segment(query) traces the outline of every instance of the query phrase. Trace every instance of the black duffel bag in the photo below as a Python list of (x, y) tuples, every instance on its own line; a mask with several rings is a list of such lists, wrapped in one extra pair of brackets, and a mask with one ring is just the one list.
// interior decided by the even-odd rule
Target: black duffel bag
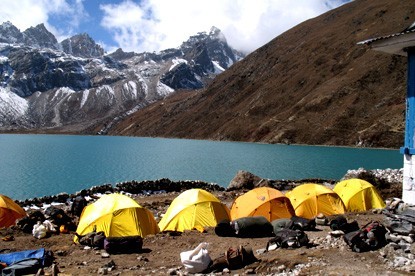
[(360, 228), (356, 220), (353, 221), (349, 223), (344, 215), (337, 215), (331, 220), (329, 225), (332, 231), (340, 230), (342, 231), (346, 234), (347, 233), (356, 231), (360, 229)]
[(109, 237), (105, 238), (104, 243), (104, 249), (110, 254), (121, 254), (138, 253), (142, 251), (143, 241), (142, 237), (140, 236), (129, 236), (125, 237)]
[(267, 244), (266, 248), (267, 252), (269, 248), (272, 244), (276, 244), (278, 247), (285, 248), (297, 248), (308, 245), (309, 241), (307, 234), (303, 231), (302, 230), (282, 229), (276, 233), (274, 238), (270, 239)]
[(288, 228), (294, 230), (311, 231), (316, 229), (316, 223), (314, 219), (309, 219), (301, 217), (295, 216), (293, 216), (289, 219), (291, 220), (288, 226)]

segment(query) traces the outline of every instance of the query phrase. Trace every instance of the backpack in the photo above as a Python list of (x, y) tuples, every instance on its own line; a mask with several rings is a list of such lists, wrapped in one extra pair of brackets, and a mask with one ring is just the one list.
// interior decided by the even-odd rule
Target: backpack
[(240, 245), (239, 247), (235, 248), (231, 247), (226, 250), (224, 254), (213, 260), (212, 264), (209, 268), (214, 272), (222, 272), (225, 267), (231, 270), (239, 269), (254, 262), (259, 261), (254, 255), (252, 249), (248, 247), (246, 248)]
[(129, 236), (127, 237), (109, 237), (105, 238), (104, 243), (104, 249), (110, 254), (136, 253), (141, 252), (143, 244), (143, 240), (141, 236)]
[(352, 251), (360, 253), (360, 252), (364, 252), (378, 249), (387, 244), (385, 235), (387, 232), (386, 228), (382, 224), (377, 221), (374, 221), (367, 224), (359, 230), (354, 231), (347, 233), (343, 236), (344, 241), (348, 244)]
[(18, 227), (25, 233), (31, 234), (32, 232), (33, 226), (39, 221), (43, 222), (46, 219), (44, 215), (41, 211), (37, 210), (35, 211), (30, 211), (28, 214), (28, 216), (21, 218), (17, 223)]
[(295, 216), (293, 216), (289, 219), (291, 220), (288, 226), (289, 229), (296, 230), (300, 230), (304, 231), (315, 230), (316, 226), (316, 223), (314, 219), (309, 219), (301, 217)]
[(306, 246), (309, 242), (308, 236), (307, 235), (304, 231), (300, 230), (287, 229), (283, 229), (275, 233), (275, 237), (269, 240), (266, 247), (267, 252), (271, 244), (275, 244), (279, 247), (284, 248), (298, 248), (302, 246)]
[(272, 221), (271, 223), (273, 227), (273, 229), (274, 235), (283, 229), (287, 229), (291, 222), (291, 220), (287, 218), (280, 218), (282, 219), (277, 219)]
[(53, 252), (49, 250), (45, 250), (46, 249), (42, 248), (38, 249), (21, 251), (3, 254), (0, 254), (0, 262), (6, 265), (2, 270), (2, 275), (19, 275), (36, 274), (39, 268), (51, 266), (54, 259)]
[(71, 218), (66, 214), (64, 210), (61, 209), (54, 206), (49, 206), (45, 211), (45, 213), (55, 225), (59, 226), (63, 224), (68, 224), (71, 222)]
[(87, 202), (85, 198), (82, 196), (77, 196), (74, 200), (71, 207), (71, 213), (76, 216), (80, 217), (84, 208), (85, 207), (87, 206)]
[(6, 267), (0, 272), (2, 272), (2, 276), (9, 276), (33, 274), (36, 274), (41, 267), (43, 267), (41, 263), (41, 260), (37, 258), (26, 258), (28, 259), (24, 259), (17, 261)]
[(341, 215), (337, 215), (339, 216), (335, 216), (332, 220), (331, 219), (329, 225), (331, 230), (335, 231), (338, 230), (342, 230), (342, 232), (344, 227), (347, 223), (347, 220), (345, 216)]
[(343, 231), (345, 233), (347, 233), (359, 230), (359, 226), (356, 220), (355, 220), (350, 223), (348, 223), (347, 219), (343, 215), (339, 215), (337, 216), (331, 220), (329, 225), (332, 231), (340, 230)]
[(76, 233), (75, 234), (78, 238), (78, 242), (82, 245), (93, 247), (96, 247), (101, 249), (104, 248), (105, 233), (102, 231), (97, 232), (93, 231), (83, 236), (81, 236)]

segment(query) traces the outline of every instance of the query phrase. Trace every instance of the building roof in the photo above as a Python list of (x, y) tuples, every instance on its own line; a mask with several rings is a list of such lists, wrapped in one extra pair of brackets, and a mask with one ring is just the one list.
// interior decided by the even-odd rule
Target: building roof
[(396, 54), (406, 56), (406, 49), (410, 47), (415, 47), (415, 21), (407, 28), (401, 32), (385, 36), (369, 39), (356, 43), (360, 45), (365, 44), (371, 46), (375, 50), (384, 52), (392, 54)]

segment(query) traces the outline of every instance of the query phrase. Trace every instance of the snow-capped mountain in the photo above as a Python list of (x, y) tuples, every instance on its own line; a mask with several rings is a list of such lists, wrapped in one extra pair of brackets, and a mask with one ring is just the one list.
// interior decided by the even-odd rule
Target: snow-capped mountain
[(225, 38), (219, 29), (213, 27), (209, 33), (203, 32), (191, 37), (178, 48), (164, 50), (159, 53), (143, 53), (125, 52), (120, 49), (110, 54), (105, 55), (103, 49), (87, 34), (79, 34), (58, 43), (55, 37), (41, 24), (21, 32), (9, 21), (0, 25), (0, 129), (64, 127), (68, 125), (76, 125), (82, 128), (104, 119), (117, 118), (161, 99), (179, 89), (194, 89), (201, 88), (216, 75), (222, 72), (244, 56), (228, 46)]

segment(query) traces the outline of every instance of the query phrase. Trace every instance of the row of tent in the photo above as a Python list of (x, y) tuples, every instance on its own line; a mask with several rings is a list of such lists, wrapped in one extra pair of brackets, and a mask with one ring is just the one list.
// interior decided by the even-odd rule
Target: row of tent
[(145, 236), (164, 231), (182, 231), (194, 229), (203, 231), (205, 227), (216, 226), (218, 222), (226, 219), (233, 220), (243, 217), (256, 216), (264, 216), (270, 221), (281, 218), (289, 218), (295, 215), (310, 219), (321, 213), (327, 216), (348, 212), (363, 211), (374, 209), (384, 208), (385, 204), (373, 185), (361, 179), (350, 179), (337, 183), (333, 190), (320, 184), (301, 184), (285, 194), (273, 188), (263, 187), (253, 189), (235, 199), (230, 209), (212, 194), (202, 189), (191, 189), (182, 193), (175, 198), (158, 224), (150, 211), (140, 205), (130, 197), (119, 194), (104, 195), (100, 199), (84, 208), (76, 231), (78, 235), (82, 236), (94, 231), (103, 231), (106, 237)]

